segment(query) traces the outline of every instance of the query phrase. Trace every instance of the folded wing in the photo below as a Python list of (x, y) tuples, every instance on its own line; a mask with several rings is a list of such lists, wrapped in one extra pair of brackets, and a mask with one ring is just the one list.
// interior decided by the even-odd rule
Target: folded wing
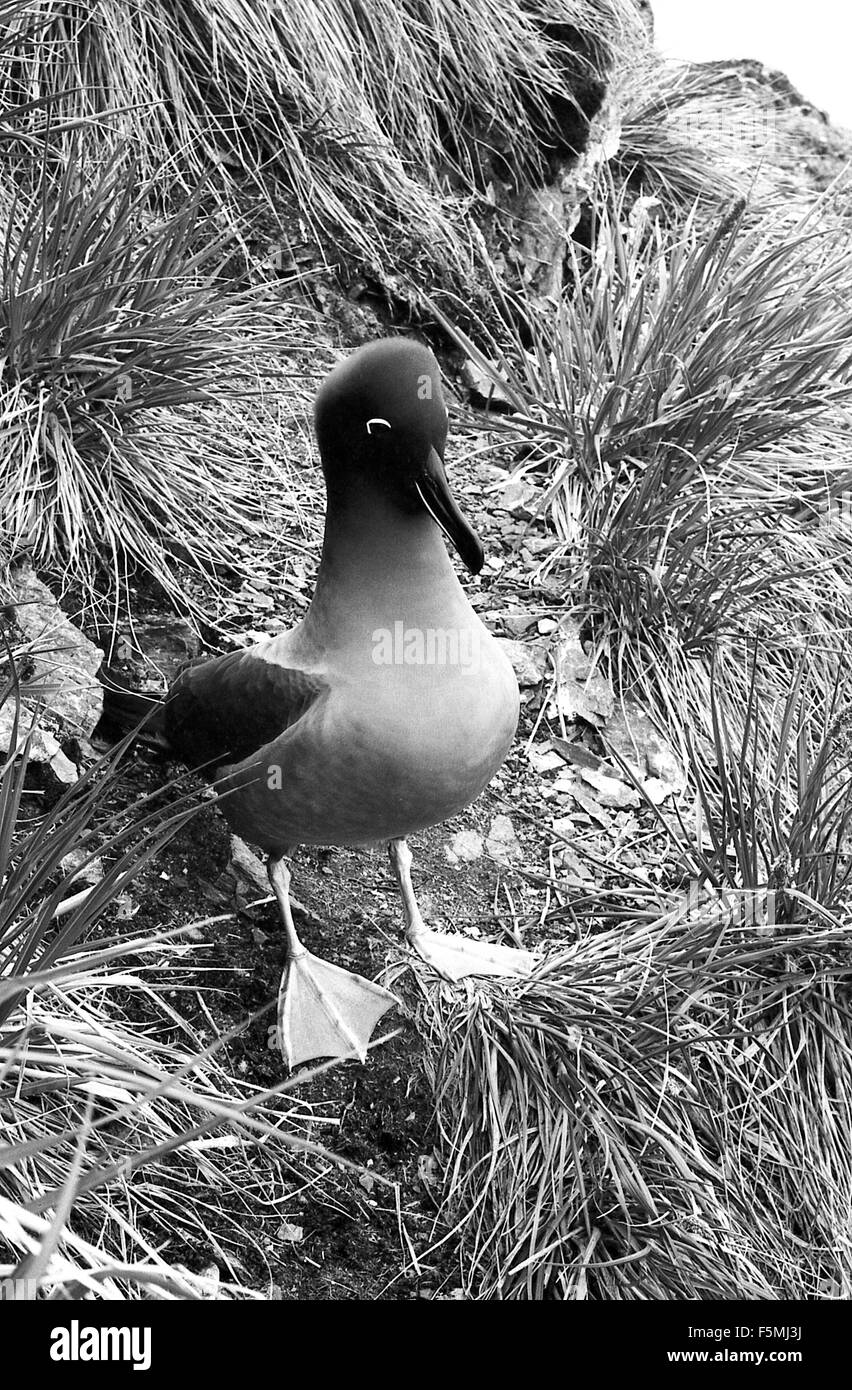
[(192, 663), (178, 677), (170, 689), (165, 708), (165, 733), (177, 756), (192, 768), (201, 768), (212, 778), (220, 766), (241, 761), (262, 749), (299, 720), (330, 688), (323, 678), (296, 668), (285, 667), (262, 659), (250, 649)]

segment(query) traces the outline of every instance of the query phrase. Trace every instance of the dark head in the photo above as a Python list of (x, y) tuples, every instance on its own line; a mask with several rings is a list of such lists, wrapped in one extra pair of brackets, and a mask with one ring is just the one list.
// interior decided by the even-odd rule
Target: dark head
[(358, 349), (325, 379), (316, 398), (315, 421), (330, 507), (377, 491), (407, 515), (428, 512), (455, 546), (469, 571), (478, 573), (484, 561), (482, 545), (456, 505), (449, 490), (443, 463), (448, 424), (437, 361), (427, 347), (407, 339), (385, 339)]

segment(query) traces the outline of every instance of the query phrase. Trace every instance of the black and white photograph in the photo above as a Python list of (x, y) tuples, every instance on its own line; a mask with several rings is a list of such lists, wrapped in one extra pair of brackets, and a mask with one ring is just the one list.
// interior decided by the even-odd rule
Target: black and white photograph
[[(216, 1371), (218, 1337), (246, 1349), (281, 1332), (280, 1304), (563, 1303), (565, 1336), (634, 1371), (713, 1363), (815, 1370), (818, 1340), (807, 1331), (852, 1296), (852, 94), (845, 9), (836, 1), (538, 0), (0, 0), (0, 1327), (19, 1328), (41, 1376)], [(475, 1325), (447, 1308), (423, 1313), (436, 1330)], [(223, 1316), (179, 1313), (183, 1303), (230, 1305)]]

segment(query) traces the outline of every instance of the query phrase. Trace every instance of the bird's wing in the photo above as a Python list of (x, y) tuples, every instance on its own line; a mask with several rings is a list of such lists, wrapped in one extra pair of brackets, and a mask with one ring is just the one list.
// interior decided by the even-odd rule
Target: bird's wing
[(329, 683), (322, 677), (295, 667), (287, 667), (263, 659), (250, 649), (193, 662), (179, 675), (169, 691), (165, 709), (165, 733), (176, 754), (191, 768), (204, 767), (212, 777), (217, 766), (247, 759), (298, 721), (329, 690)]

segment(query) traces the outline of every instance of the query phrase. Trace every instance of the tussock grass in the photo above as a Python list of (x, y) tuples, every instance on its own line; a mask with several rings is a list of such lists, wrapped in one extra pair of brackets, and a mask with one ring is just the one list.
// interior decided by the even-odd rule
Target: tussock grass
[(735, 203), (706, 237), (691, 216), (678, 229), (666, 230), (641, 201), (630, 210), (625, 195), (610, 182), (607, 203), (600, 208), (594, 252), (587, 269), (575, 260), (575, 282), (556, 307), (506, 300), (530, 334), (529, 347), (519, 337), (486, 338), (482, 347), (456, 329), (457, 340), (486, 372), (494, 372), (516, 411), (510, 425), (535, 447), (535, 464), (550, 471), (553, 519), (569, 539), (572, 518), (599, 511), (599, 497), (627, 464), (640, 468), (665, 457), (672, 480), (689, 478), (701, 469), (718, 468), (796, 436), (802, 426), (822, 419), (832, 407), (848, 404), (850, 393), (850, 251), (845, 237), (801, 223), (798, 236), (777, 245), (767, 224), (744, 228), (745, 203)]
[[(658, 198), (660, 215), (668, 220), (686, 214), (697, 205), (716, 210), (751, 191), (763, 160), (771, 157), (780, 137), (777, 114), (771, 104), (761, 105), (757, 98), (735, 93), (723, 73), (695, 64), (664, 62), (652, 54), (643, 54), (638, 61), (623, 62), (615, 78), (612, 95), (620, 114), (620, 144), (610, 166), (619, 181), (629, 181), (637, 193)], [(778, 169), (772, 170), (775, 182), (779, 179)]]
[(238, 566), (247, 533), (260, 534), (263, 512), (254, 455), (228, 401), (257, 388), (258, 353), (303, 348), (306, 326), (296, 311), (273, 307), (254, 291), (234, 291), (222, 277), (224, 245), (217, 236), (197, 251), (199, 203), (193, 196), (174, 214), (157, 218), (148, 211), (151, 192), (117, 158), (85, 176), (80, 160), (69, 159), (59, 184), (19, 199), (19, 216), (9, 224), (0, 267), (0, 422), (5, 445), (0, 470), (0, 543), (7, 556), (26, 550), (37, 564), (73, 577), (91, 603), (114, 601), (135, 571), (154, 579), (174, 602), (186, 603), (187, 587), (180, 568), (201, 571), (215, 585), (218, 570)]
[(534, 468), (548, 479), (543, 505), (560, 540), (545, 567), (578, 594), (598, 652), (608, 654), (624, 691), (635, 689), (674, 734), (685, 758), (688, 730), (702, 729), (710, 741), (707, 694), (710, 662), (721, 647), (733, 697), (745, 689), (753, 643), (761, 642), (763, 693), (783, 700), (797, 655), (807, 642), (830, 691), (852, 621), (847, 515), (852, 461), (843, 424), (852, 393), (850, 255), (847, 236), (803, 222), (792, 239), (778, 241), (767, 222), (748, 225), (740, 202), (705, 236), (692, 215), (680, 227), (664, 228), (641, 201), (628, 213), (625, 195), (610, 187), (589, 265), (576, 267), (576, 284), (555, 307), (513, 303), (531, 341), (484, 336), (479, 345), (456, 329), (456, 339), (482, 368), (497, 376), (515, 411), (503, 427), (525, 446), (520, 473)]
[[(271, 207), (283, 199), (333, 260), (335, 244), (368, 264), (382, 278), (428, 265), (456, 278), (468, 275), (471, 259), (467, 201), (484, 193), (495, 157), (512, 178), (542, 168), (564, 120), (577, 106), (576, 91), (589, 86), (608, 63), (619, 35), (637, 30), (635, 11), (621, 0), (570, 0), (558, 6), (514, 0), (439, 0), (426, 15), (415, 0), (354, 7), (336, 0), (263, 1), (227, 0), (179, 5), (110, 0), (96, 6), (34, 2), (8, 18), (0, 68), (0, 104), (19, 105), (35, 91), (54, 94), (53, 121), (86, 123), (100, 140), (114, 134), (136, 149), (146, 178), (165, 173), (190, 188), (214, 165), (224, 186), (250, 179), (266, 192)], [(44, 130), (44, 112), (32, 115), (33, 128)]]
[[(40, 1290), (55, 1296), (137, 1297), (262, 1296), (256, 1284), (267, 1261), (265, 1239), (282, 1202), (318, 1188), (329, 1204), (339, 1204), (346, 1185), (337, 1161), (317, 1142), (332, 1119), (292, 1094), (289, 1080), (265, 1091), (235, 1075), (232, 1036), (191, 1025), (173, 999), (203, 989), (203, 952), (197, 943), (136, 934), (121, 941), (77, 950), (59, 972), (35, 970), (27, 975), (28, 1003), (10, 1014), (0, 1036), (0, 1115), (4, 1137), (0, 1150), (0, 1277), (33, 1277), (18, 1265), (50, 1242), (56, 1251), (37, 1277)], [(197, 1250), (211, 1255), (224, 1274), (220, 1286), (198, 1272)], [(209, 924), (201, 921), (189, 929), (197, 937)], [(61, 1203), (67, 1191), (70, 1209), (62, 1218)]]
[(456, 1225), (467, 1288), (477, 1298), (584, 1299), (751, 1299), (848, 1297), (852, 1284), (852, 1233), (849, 1226), (852, 1168), (848, 1144), (852, 1066), (847, 1024), (852, 971), (847, 930), (837, 921), (765, 932), (731, 923), (730, 914), (710, 906), (687, 921), (681, 903), (666, 915), (639, 914), (553, 955), (531, 981), (510, 991), (478, 982), (465, 997), (423, 983), (422, 1018), (446, 1161), (445, 1216)]
[(468, 1290), (483, 1298), (751, 1299), (848, 1297), (852, 1284), (850, 1120), (850, 826), (848, 641), (852, 618), (847, 515), (851, 458), (844, 432), (850, 401), (850, 263), (847, 236), (808, 217), (787, 240), (739, 202), (706, 233), (695, 208), (666, 224), (611, 183), (598, 209), (595, 244), (559, 305), (509, 304), (524, 334), (455, 339), (500, 385), (514, 413), (496, 421), (498, 443), (521, 442), (519, 470), (547, 479), (542, 506), (559, 541), (539, 569), (574, 594), (594, 659), (607, 664), (619, 692), (638, 698), (681, 752), (689, 787), (682, 805), (654, 810), (684, 878), (674, 889), (624, 890), (618, 917), (594, 898), (571, 908), (578, 940), (557, 950), (524, 986), (471, 985), (464, 998), (417, 978), (446, 1163), (445, 1217), (456, 1226)]
[[(706, 886), (710, 894), (741, 893), (751, 903), (763, 923), (797, 924), (827, 917), (842, 921), (852, 906), (849, 883), (852, 872), (852, 780), (849, 773), (852, 730), (849, 713), (849, 665), (841, 652), (832, 689), (823, 687), (824, 669), (805, 647), (791, 664), (784, 698), (767, 698), (759, 671), (766, 654), (757, 646), (751, 653), (751, 667), (734, 682), (720, 659), (712, 664), (708, 689), (709, 724), (712, 732), (709, 750), (699, 747), (700, 735), (687, 738), (688, 768), (696, 797), (689, 816), (677, 802), (671, 809), (652, 808), (655, 816), (670, 839), (679, 864), (687, 867), (694, 887)], [(628, 778), (633, 776), (628, 766), (616, 755)]]
[(415, 975), (446, 1165), (444, 1215), (458, 1237), (467, 1287), (478, 1298), (753, 1299), (848, 1297), (852, 1284), (852, 1155), (847, 1141), (852, 1093), (850, 892), (852, 792), (847, 682), (819, 695), (813, 668), (801, 657), (782, 707), (763, 707), (754, 671), (746, 682), (747, 718), (741, 731), (738, 708), (714, 677), (708, 692), (716, 762), (712, 779), (697, 755), (687, 769), (698, 794), (696, 822), (682, 807), (653, 809), (684, 872), (681, 886), (628, 890), (616, 912), (593, 899), (573, 910), (578, 939), (555, 949), (529, 982), (511, 988), (475, 982), (464, 997)]
[[(0, 1278), (21, 1279), (24, 1297), (152, 1297), (253, 1296), (247, 1259), (262, 1268), (266, 1258), (252, 1231), (260, 1211), (280, 1211), (281, 1196), (325, 1183), (332, 1194), (341, 1179), (326, 1180), (333, 1164), (314, 1140), (325, 1118), (297, 1099), (281, 1099), (291, 1083), (264, 1091), (235, 1077), (228, 1033), (220, 1034), (202, 1004), (203, 1023), (192, 1025), (173, 1000), (186, 991), (201, 999), (204, 929), (220, 918), (174, 931), (106, 934), (103, 916), (146, 864), (195, 811), (194, 796), (147, 797), (111, 813), (123, 744), (100, 760), (49, 810), (38, 814), (27, 786), (30, 734), (20, 739), (15, 719), (11, 754), (0, 769)], [(183, 1265), (200, 1242), (231, 1277), (218, 1288)], [(80, 863), (70, 871), (63, 862), (71, 850), (105, 866), (93, 888), (79, 889)], [(182, 1242), (187, 1254), (176, 1260), (174, 1242)], [(4, 696), (16, 702), (14, 681)]]

